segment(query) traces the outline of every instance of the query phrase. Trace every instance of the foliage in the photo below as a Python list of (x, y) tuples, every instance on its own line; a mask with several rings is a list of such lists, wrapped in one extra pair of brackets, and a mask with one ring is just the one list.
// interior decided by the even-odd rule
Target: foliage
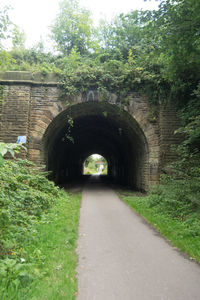
[(4, 50), (0, 50), (0, 69), (1, 71), (5, 71), (12, 70), (14, 65), (16, 65), (16, 61), (15, 60), (11, 54)]
[(9, 53), (2, 53), (4, 60), (2, 69), (23, 70), (41, 71), (42, 73), (55, 72), (60, 74), (65, 94), (72, 97), (77, 93), (84, 92), (88, 89), (97, 89), (106, 99), (109, 93), (114, 91), (119, 97), (124, 98), (131, 92), (136, 90), (147, 94), (151, 103), (157, 104), (172, 98), (182, 107), (192, 99), (191, 95), (197, 87), (199, 76), (199, 59), (200, 53), (199, 40), (199, 6), (197, 0), (178, 1), (170, 0), (161, 1), (159, 11), (133, 11), (127, 14), (121, 14), (113, 19), (110, 23), (103, 21), (97, 29), (92, 24), (89, 12), (80, 6), (78, 0), (63, 0), (60, 5), (60, 11), (52, 27), (52, 38), (56, 43), (61, 55), (46, 53), (43, 47), (28, 49), (15, 48)]
[(20, 30), (20, 28), (16, 25), (14, 25), (14, 27), (12, 31), (12, 40), (13, 48), (17, 48), (21, 49), (25, 48), (25, 39), (26, 39), (24, 31)]
[[(5, 160), (4, 164), (0, 166), (0, 253), (1, 277), (2, 279), (0, 287), (0, 291), (6, 294), (7, 290), (14, 290), (18, 288), (18, 286), (27, 286), (32, 280), (31, 272), (29, 269), (29, 263), (26, 264), (23, 257), (26, 253), (22, 253), (23, 244), (28, 240), (34, 240), (36, 232), (34, 228), (34, 224), (43, 219), (45, 214), (54, 203), (57, 196), (59, 198), (58, 189), (54, 187), (54, 184), (48, 180), (40, 170), (34, 166), (34, 164), (27, 161), (19, 160), (15, 161)], [(4, 154), (6, 150), (13, 152), (12, 147), (8, 146), (7, 150), (5, 147), (1, 149), (1, 153)]]
[(14, 60), (10, 54), (5, 50), (4, 49), (4, 43), (10, 36), (10, 27), (12, 23), (11, 22), (9, 16), (9, 9), (11, 9), (7, 6), (0, 11), (0, 69), (1, 71), (5, 71), (11, 68), (14, 63)]
[(153, 206), (157, 206), (163, 211), (170, 214), (174, 218), (182, 219), (185, 220), (189, 218), (191, 214), (196, 213), (196, 217), (200, 217), (200, 179), (198, 175), (197, 177), (191, 176), (185, 176), (185, 172), (181, 172), (184, 176), (184, 178), (178, 178), (180, 179), (174, 178), (173, 181), (171, 176), (164, 175), (162, 179), (162, 184), (155, 187), (151, 193), (150, 200), (150, 204), (153, 208)]
[[(109, 59), (114, 57), (118, 60), (127, 60), (131, 51), (133, 55), (133, 62), (137, 67), (141, 68), (152, 75), (153, 81), (150, 85), (147, 83), (146, 91), (151, 100), (152, 96), (157, 103), (166, 99), (173, 99), (178, 105), (183, 107), (191, 98), (193, 91), (197, 86), (199, 78), (200, 66), (199, 67), (200, 50), (199, 21), (200, 9), (198, 0), (190, 0), (182, 1), (166, 0), (161, 2), (158, 11), (131, 12), (127, 14), (121, 14), (113, 19), (110, 24), (104, 23), (100, 26), (99, 33), (100, 40), (104, 51)], [(150, 92), (154, 89), (154, 93)]]
[(78, 94), (86, 92), (91, 89), (99, 91), (100, 98), (107, 100), (111, 92), (112, 93), (117, 94), (118, 98), (122, 101), (132, 92), (136, 90), (144, 91), (145, 84), (149, 85), (153, 84), (155, 77), (150, 73), (143, 69), (129, 63), (116, 60), (110, 60), (103, 63), (99, 63), (90, 59), (79, 61), (76, 68), (68, 72), (64, 72), (62, 75), (63, 94), (69, 98), (73, 97)]
[(161, 1), (158, 11), (153, 11), (152, 20), (146, 27), (146, 39), (153, 45), (154, 60), (159, 61), (161, 76), (170, 83), (170, 87), (171, 97), (177, 101), (180, 106), (182, 106), (190, 100), (192, 92), (196, 87), (198, 83), (200, 72), (200, 67), (199, 63), (200, 55), (200, 34), (199, 32), (200, 20), (199, 16), (200, 12), (199, 0), (168, 0), (164, 1)]
[[(58, 190), (55, 188), (53, 183), (48, 181), (42, 172), (31, 163), (25, 160), (20, 160), (16, 161), (6, 160), (0, 168), (0, 182), (1, 187), (0, 192), (0, 202), (1, 210), (0, 219), (1, 229), (0, 233), (2, 246), (0, 256), (6, 254), (17, 246), (16, 240), (23, 240), (23, 232), (30, 229), (31, 222), (40, 217), (42, 213), (49, 208), (54, 201), (54, 197), (58, 196)], [(10, 248), (7, 248), (6, 244), (10, 244)]]
[(188, 144), (184, 141), (177, 149), (179, 155), (179, 159), (170, 165), (170, 174), (163, 174), (161, 183), (153, 189), (150, 195), (150, 202), (151, 206), (157, 206), (163, 211), (170, 214), (172, 217), (180, 219), (187, 220), (191, 215), (195, 215), (199, 220), (200, 216), (200, 153), (197, 151), (190, 152), (192, 151), (188, 149)]
[[(12, 161), (6, 160), (0, 168), (0, 275), (1, 279), (0, 284), (0, 299), (31, 299), (32, 296), (37, 294), (37, 299), (42, 298), (42, 291), (36, 287), (48, 285), (48, 293), (56, 293), (57, 297), (65, 295), (66, 299), (72, 299), (77, 289), (77, 285), (75, 277), (75, 270), (77, 261), (75, 251), (76, 244), (80, 201), (80, 196), (70, 196), (56, 188), (52, 182), (48, 181), (46, 174), (39, 169), (32, 163), (22, 160)], [(57, 288), (62, 285), (62, 289)], [(67, 273), (69, 277), (65, 277)]]
[[(28, 71), (46, 73), (53, 72), (57, 72), (56, 68), (54, 64), (55, 56), (50, 53), (46, 53), (42, 42), (40, 42), (36, 45), (30, 49), (25, 49), (25, 35), (23, 31), (15, 24), (10, 20), (9, 15), (9, 7), (5, 7), (0, 13), (0, 71), (16, 70), (17, 71)], [(10, 41), (12, 45), (12, 50), (6, 50), (5, 43), (6, 42), (8, 48)]]
[(91, 43), (91, 34), (92, 28), (91, 30), (92, 21), (90, 17), (90, 12), (85, 9), (80, 7), (77, 0), (63, 0), (60, 4), (60, 10), (59, 14), (57, 18), (52, 26), (52, 37), (55, 41), (57, 45), (58, 50), (65, 54), (70, 54), (73, 49), (75, 48), (79, 51), (81, 55), (85, 54), (90, 49)]
[(8, 66), (8, 62), (5, 66), (4, 64), (5, 70), (22, 71), (39, 72), (45, 75), (51, 72), (58, 73), (61, 71), (56, 69), (55, 62), (55, 57), (50, 53), (46, 53), (41, 42), (39, 44), (29, 49), (21, 48), (17, 47), (13, 48), (10, 52), (7, 52), (7, 56), (8, 54), (10, 58), (10, 63)]
[(7, 5), (6, 8), (5, 6), (1, 12), (0, 10), (0, 50), (3, 47), (2, 42), (4, 40), (9, 36), (8, 31), (9, 27), (11, 23), (11, 22), (9, 18), (8, 11), (9, 11), (9, 7)]
[[(60, 5), (60, 11), (52, 27), (52, 38), (56, 43), (61, 55), (46, 53), (43, 47), (28, 49), (23, 49), (23, 35), (16, 26), (12, 27), (11, 34), (13, 41), (14, 48), (10, 53), (6, 52), (0, 53), (2, 57), (2, 64), (1, 69), (42, 71), (44, 73), (55, 72), (60, 74), (65, 94), (72, 96), (80, 91), (84, 92), (89, 87), (98, 89), (105, 95), (114, 90), (125, 97), (134, 90), (145, 92), (149, 97), (150, 101), (157, 104), (171, 98), (182, 107), (192, 99), (191, 95), (197, 87), (200, 72), (199, 63), (200, 53), (199, 18), (200, 10), (198, 0), (166, 0), (161, 2), (158, 11), (133, 11), (127, 14), (121, 14), (109, 22), (102, 21), (98, 29), (93, 26), (90, 17), (90, 12), (80, 6), (78, 0), (63, 0)], [(8, 10), (3, 10), (0, 21), (2, 35), (7, 32), (9, 23)]]
[(63, 142), (65, 140), (71, 141), (69, 142), (74, 143), (74, 139), (71, 133), (71, 129), (72, 129), (74, 123), (73, 118), (69, 115), (67, 115), (66, 118), (66, 122), (68, 125), (67, 129), (63, 138)]
[(0, 12), (0, 50), (1, 50), (6, 47), (4, 42), (6, 42), (9, 40), (11, 40), (14, 48), (24, 48), (25, 40), (25, 34), (23, 30), (22, 30), (15, 24), (10, 20), (9, 14), (9, 10), (12, 9), (8, 6), (5, 6)]
[(95, 160), (92, 155), (90, 156), (85, 160), (84, 165), (84, 175), (89, 175), (97, 173), (97, 166), (95, 164)]
[(194, 153), (199, 151), (200, 147), (200, 84), (198, 84), (197, 88), (192, 95), (193, 98), (190, 100), (188, 104), (183, 107), (179, 114), (183, 122), (183, 127), (179, 128), (176, 132), (176, 133), (180, 133), (184, 135), (185, 139), (183, 143), (183, 147), (184, 147), (190, 152)]
[(22, 144), (12, 143), (8, 143), (0, 142), (0, 168), (1, 166), (2, 165), (4, 161), (4, 157), (7, 153), (11, 154), (11, 155), (14, 159), (15, 154), (20, 152), (19, 151), (23, 148), (24, 149), (26, 149)]
[(118, 16), (117, 16), (109, 23), (103, 20), (101, 22), (98, 31), (98, 35), (103, 49), (116, 59), (121, 60), (127, 60), (128, 57), (131, 50), (135, 57), (139, 55), (141, 51), (142, 44), (141, 39), (142, 41), (142, 26), (144, 25), (142, 17), (145, 13), (137, 11), (133, 11), (125, 15), (122, 13)]
[(167, 212), (173, 217), (180, 219), (187, 220), (191, 215), (195, 215), (199, 220), (200, 216), (200, 154), (199, 150), (200, 142), (200, 120), (198, 116), (185, 126), (179, 129), (178, 132), (184, 133), (185, 138), (181, 144), (176, 148), (177, 158), (175, 161), (168, 166), (167, 174), (163, 174), (160, 184), (153, 189), (150, 195), (150, 202), (151, 206), (158, 206), (163, 211)]

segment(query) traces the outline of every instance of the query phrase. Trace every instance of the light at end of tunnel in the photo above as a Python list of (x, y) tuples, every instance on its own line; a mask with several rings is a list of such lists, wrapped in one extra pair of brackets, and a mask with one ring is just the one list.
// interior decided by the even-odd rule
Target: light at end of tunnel
[(83, 167), (83, 175), (107, 175), (108, 173), (108, 164), (106, 159), (102, 156), (98, 154), (93, 154), (91, 155), (85, 159)]

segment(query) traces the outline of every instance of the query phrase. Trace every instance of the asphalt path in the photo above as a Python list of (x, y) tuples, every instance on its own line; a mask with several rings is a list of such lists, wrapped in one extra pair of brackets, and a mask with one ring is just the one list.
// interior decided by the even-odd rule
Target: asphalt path
[(82, 205), (80, 215), (79, 236), (77, 252), (79, 256), (78, 275), (78, 300), (189, 300), (200, 299), (200, 266), (178, 251), (173, 247), (153, 229), (139, 216), (130, 209), (116, 194), (112, 189), (102, 183), (91, 180), (84, 186), (82, 197)]

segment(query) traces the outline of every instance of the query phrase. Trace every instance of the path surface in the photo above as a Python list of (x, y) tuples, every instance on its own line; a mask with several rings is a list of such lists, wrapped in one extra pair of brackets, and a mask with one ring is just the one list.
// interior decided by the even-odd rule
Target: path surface
[(85, 187), (83, 191), (81, 214), (80, 221), (78, 249), (79, 258), (78, 275), (79, 289), (78, 300), (183, 300), (189, 300), (200, 299), (200, 266), (186, 258), (173, 248), (125, 204), (124, 204), (112, 190), (100, 183), (89, 182)]

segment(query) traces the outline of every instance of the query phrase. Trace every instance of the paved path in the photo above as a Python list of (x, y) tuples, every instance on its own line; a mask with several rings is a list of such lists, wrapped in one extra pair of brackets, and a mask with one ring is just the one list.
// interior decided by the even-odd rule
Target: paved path
[(90, 182), (86, 186), (83, 192), (80, 222), (78, 249), (79, 258), (78, 275), (79, 289), (78, 300), (184, 300), (189, 300), (200, 299), (200, 266), (186, 258), (171, 246), (151, 228), (136, 214), (120, 200), (114, 191), (103, 185)]

